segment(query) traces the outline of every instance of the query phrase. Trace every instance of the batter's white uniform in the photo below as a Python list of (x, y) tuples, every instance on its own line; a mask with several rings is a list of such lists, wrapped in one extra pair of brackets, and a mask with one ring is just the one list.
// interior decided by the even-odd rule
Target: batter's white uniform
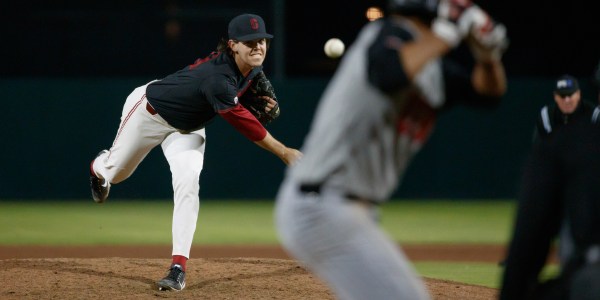
[(189, 257), (199, 210), (199, 178), (203, 165), (206, 137), (204, 128), (184, 134), (168, 124), (160, 115), (154, 113), (146, 98), (146, 85), (135, 89), (128, 97), (123, 108), (120, 125), (112, 147), (94, 160), (93, 167), (94, 171), (108, 182), (116, 184), (128, 178), (152, 149), (160, 144), (169, 164), (172, 175), (172, 183), (174, 191), (174, 207), (172, 225), (173, 255), (180, 255)]
[[(444, 82), (446, 74), (440, 59), (431, 61), (422, 70), (411, 85), (407, 79), (400, 91), (391, 96), (371, 84), (368, 77), (369, 48), (379, 41), (392, 41), (401, 46), (401, 39), (416, 35), (410, 24), (396, 21), (380, 20), (366, 25), (346, 54), (321, 99), (309, 133), (301, 150), (304, 156), (295, 166), (287, 170), (286, 176), (278, 194), (275, 215), (278, 232), (282, 243), (289, 253), (327, 282), (340, 299), (430, 299), (426, 289), (401, 250), (379, 227), (375, 217), (377, 204), (386, 201), (396, 188), (408, 164), (430, 134), (438, 110), (447, 104)], [(465, 86), (470, 86), (467, 75)], [(391, 55), (398, 55), (394, 48)]]

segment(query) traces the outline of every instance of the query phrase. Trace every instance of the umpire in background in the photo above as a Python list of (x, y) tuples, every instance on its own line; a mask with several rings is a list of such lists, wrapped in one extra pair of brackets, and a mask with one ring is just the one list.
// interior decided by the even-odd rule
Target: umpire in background
[[(567, 74), (557, 78), (553, 95), (554, 99), (554, 103), (544, 106), (541, 110), (538, 118), (534, 135), (534, 143), (537, 138), (544, 139), (550, 135), (554, 130), (569, 130), (572, 123), (580, 120), (587, 121), (597, 122), (600, 111), (595, 104), (586, 100), (582, 99), (579, 84), (576, 78)], [(572, 238), (569, 232), (568, 222), (564, 221), (564, 225), (561, 230), (559, 240), (558, 253), (561, 266), (565, 265), (572, 253), (574, 247)]]
[(563, 127), (569, 127), (571, 123), (576, 122), (581, 118), (588, 120), (592, 117), (593, 112), (596, 105), (581, 98), (581, 92), (577, 79), (571, 75), (565, 74), (557, 79), (553, 95), (554, 99), (554, 103), (544, 106), (541, 110), (537, 122), (536, 130), (534, 134), (534, 139), (540, 138), (544, 139), (554, 131), (558, 130)]
[[(555, 104), (542, 108), (533, 145), (524, 167), (513, 234), (509, 247), (500, 292), (500, 299), (600, 299), (600, 215), (600, 128), (596, 120), (598, 110), (580, 99), (580, 92), (577, 80), (571, 76), (565, 75), (557, 80), (554, 94)], [(572, 240), (572, 248), (567, 252), (562, 253), (563, 266), (556, 277), (543, 282), (538, 278), (547, 260), (554, 241), (559, 235), (563, 236), (568, 235)]]

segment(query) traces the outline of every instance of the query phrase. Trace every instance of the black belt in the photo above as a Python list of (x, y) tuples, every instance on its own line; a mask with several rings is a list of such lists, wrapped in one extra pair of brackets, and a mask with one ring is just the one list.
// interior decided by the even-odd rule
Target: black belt
[[(300, 191), (303, 193), (315, 193), (320, 194), (321, 190), (321, 184), (304, 184), (300, 185)], [(349, 200), (365, 203), (373, 205), (379, 205), (380, 203), (376, 201), (370, 200), (363, 197), (360, 197), (354, 194), (351, 193), (347, 193), (343, 196)]]
[(311, 185), (303, 184), (301, 185), (300, 186), (300, 191), (304, 193), (320, 193), (321, 185)]
[[(156, 115), (157, 113), (155, 109), (153, 107), (148, 101), (146, 105), (146, 110), (152, 115)], [(198, 130), (202, 128), (204, 127), (202, 127), (197, 129), (191, 130), (185, 130), (177, 129), (177, 131), (183, 134), (188, 134), (192, 132), (193, 131)]]
[(149, 102), (147, 102), (146, 106), (146, 110), (152, 115), (156, 115), (157, 113), (154, 108), (153, 108)]

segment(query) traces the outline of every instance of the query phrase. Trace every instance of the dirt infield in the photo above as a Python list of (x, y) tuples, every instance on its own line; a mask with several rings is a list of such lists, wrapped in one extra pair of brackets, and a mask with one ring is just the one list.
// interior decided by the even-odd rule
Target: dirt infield
[[(295, 261), (289, 258), (279, 246), (193, 246), (192, 258), (188, 263), (187, 286), (183, 292), (158, 292), (154, 281), (164, 276), (169, 263), (170, 246), (76, 246), (72, 247), (26, 246), (0, 246), (0, 282), (4, 283), (0, 294), (0, 299), (144, 299), (166, 298), (189, 299), (333, 299), (331, 292), (316, 278)], [(489, 245), (427, 245), (423, 246), (403, 246), (404, 250), (411, 260), (445, 261), (498, 262), (504, 256), (504, 247)], [(423, 278), (434, 300), (466, 299), (483, 300), (496, 298), (497, 289), (427, 278)]]

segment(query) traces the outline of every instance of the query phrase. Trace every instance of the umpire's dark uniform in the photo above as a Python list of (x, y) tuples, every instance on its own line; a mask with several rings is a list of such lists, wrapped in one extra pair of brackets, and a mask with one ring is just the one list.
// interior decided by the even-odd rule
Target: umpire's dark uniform
[(555, 103), (547, 105), (542, 108), (538, 117), (534, 134), (534, 143), (539, 139), (544, 139), (550, 136), (554, 131), (561, 130), (570, 130), (567, 128), (562, 128), (570, 126), (569, 124), (578, 122), (579, 120), (596, 122), (600, 117), (598, 106), (582, 99), (576, 110), (570, 114), (563, 114)]
[[(596, 121), (599, 110), (589, 103), (581, 101), (578, 108), (571, 114), (567, 115), (562, 114), (555, 104), (546, 107), (547, 119), (543, 120), (543, 109), (539, 120), (537, 132), (530, 155), (524, 167), (515, 226), (506, 261), (500, 294), (500, 299), (600, 299), (600, 127)], [(563, 220), (567, 220), (573, 239), (575, 248), (565, 267), (557, 278), (544, 283), (539, 282), (539, 274), (546, 262), (552, 245), (560, 230)]]

